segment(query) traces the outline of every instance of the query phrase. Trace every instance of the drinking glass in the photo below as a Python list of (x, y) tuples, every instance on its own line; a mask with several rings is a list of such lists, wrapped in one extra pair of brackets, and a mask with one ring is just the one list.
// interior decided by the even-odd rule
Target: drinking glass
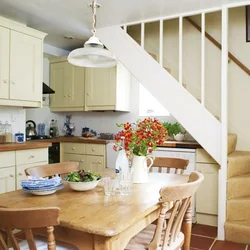
[(129, 170), (125, 172), (121, 172), (119, 175), (119, 190), (121, 195), (131, 195), (132, 193), (132, 188), (133, 172), (130, 170)]
[(103, 177), (104, 189), (105, 195), (115, 195), (115, 193), (117, 186), (117, 180), (113, 178), (109, 177), (105, 177), (104, 179)]

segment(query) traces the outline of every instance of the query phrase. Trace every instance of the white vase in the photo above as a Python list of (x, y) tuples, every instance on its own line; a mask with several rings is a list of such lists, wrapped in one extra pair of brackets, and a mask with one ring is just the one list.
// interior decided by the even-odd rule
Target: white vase
[[(150, 168), (153, 164), (153, 160), (151, 157), (145, 156), (138, 156), (134, 155), (133, 158), (132, 162), (133, 174), (133, 183), (147, 183), (148, 181), (148, 172)], [(151, 165), (147, 166), (147, 159), (151, 160), (150, 161), (150, 164)]]

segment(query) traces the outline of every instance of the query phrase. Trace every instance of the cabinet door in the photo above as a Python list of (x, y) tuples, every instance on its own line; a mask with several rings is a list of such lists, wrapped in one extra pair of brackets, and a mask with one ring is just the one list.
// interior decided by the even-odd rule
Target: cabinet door
[(76, 154), (69, 154), (65, 153), (63, 156), (63, 161), (65, 162), (69, 161), (67, 162), (78, 162), (79, 164), (79, 169), (83, 169), (86, 170), (86, 166), (85, 157), (84, 155)]
[(70, 72), (68, 63), (66, 62), (61, 62), (59, 63), (52, 63), (50, 66), (50, 86), (55, 92), (55, 94), (50, 95), (50, 107), (56, 107), (58, 108), (63, 107), (67, 107), (68, 105), (68, 89), (67, 82), (69, 77)]
[(15, 167), (13, 166), (11, 167), (5, 168), (1, 168), (0, 171), (0, 194), (12, 191), (16, 190), (15, 189)]
[(219, 166), (216, 164), (203, 164), (197, 163), (196, 165), (197, 171), (198, 171), (204, 175), (204, 179), (196, 194), (196, 212), (217, 215), (218, 213), (218, 172)]
[(85, 70), (83, 67), (78, 67), (71, 65), (70, 66), (71, 77), (69, 77), (68, 88), (68, 107), (83, 107), (84, 105), (84, 98)]
[(0, 98), (3, 99), (8, 99), (9, 97), (9, 56), (10, 31), (9, 29), (2, 27), (0, 27)]
[(90, 107), (101, 106), (111, 106), (109, 105), (115, 106), (116, 100), (116, 67), (112, 67), (114, 68), (87, 68), (86, 71), (86, 79), (85, 83), (86, 87), (86, 106), (92, 108)]
[(43, 57), (42, 52), (43, 40), (15, 31), (11, 31), (11, 36), (10, 59), (10, 99), (32, 101), (37, 101), (41, 102), (42, 98), (42, 59)]
[(29, 164), (19, 165), (16, 166), (16, 189), (20, 189), (22, 188), (20, 184), (20, 183), (22, 180), (26, 180), (27, 178), (24, 171), (25, 171), (26, 168), (34, 167), (35, 166), (46, 165), (48, 164), (47, 161), (42, 162)]
[(86, 168), (87, 172), (88, 170), (92, 172), (97, 172), (98, 174), (99, 170), (101, 170), (105, 168), (104, 159), (104, 157), (102, 156), (93, 156), (87, 155), (85, 156), (86, 162)]

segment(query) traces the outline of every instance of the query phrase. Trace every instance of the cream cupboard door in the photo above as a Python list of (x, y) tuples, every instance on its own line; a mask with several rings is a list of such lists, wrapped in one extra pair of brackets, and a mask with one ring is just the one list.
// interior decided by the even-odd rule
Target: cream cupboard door
[(196, 194), (196, 212), (201, 213), (216, 215), (218, 214), (218, 172), (219, 166), (216, 164), (207, 164), (197, 163), (196, 166), (197, 171), (198, 171), (204, 175), (204, 179)]
[(9, 97), (9, 56), (10, 38), (10, 30), (6, 28), (2, 27), (0, 27), (0, 98), (3, 99), (8, 99)]
[(76, 154), (69, 154), (65, 153), (63, 157), (63, 161), (68, 162), (66, 161), (71, 162), (78, 162), (79, 164), (79, 169), (83, 169), (86, 170), (86, 166), (85, 157), (84, 155)]
[(84, 96), (85, 76), (85, 69), (82, 67), (77, 67), (69, 64), (70, 68), (70, 74), (68, 86), (68, 107), (83, 107), (84, 105)]
[(43, 40), (15, 31), (11, 31), (10, 56), (10, 99), (18, 100), (37, 101), (42, 101), (42, 59), (43, 57), (42, 52)]
[(68, 105), (68, 88), (67, 83), (69, 76), (69, 66), (67, 62), (61, 62), (59, 63), (54, 63), (50, 65), (50, 86), (55, 92), (55, 94), (51, 95), (50, 96), (50, 107), (58, 107), (56, 108), (63, 107), (67, 107)]
[(96, 172), (98, 173), (98, 171), (104, 169), (105, 167), (104, 161), (104, 157), (102, 156), (93, 156), (87, 155), (85, 159), (86, 159), (86, 169), (87, 171)]
[(114, 68), (87, 68), (86, 71), (86, 79), (85, 83), (86, 87), (86, 106), (91, 108), (93, 106), (111, 106), (109, 105), (115, 106), (116, 102), (116, 67), (112, 67)]
[(15, 189), (15, 167), (13, 166), (14, 167), (1, 168), (0, 171), (0, 194), (12, 191), (16, 190)]

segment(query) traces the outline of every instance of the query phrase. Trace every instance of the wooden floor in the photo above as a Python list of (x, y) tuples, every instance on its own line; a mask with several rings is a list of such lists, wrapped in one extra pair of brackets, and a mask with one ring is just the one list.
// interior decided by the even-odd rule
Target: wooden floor
[(217, 237), (217, 228), (215, 227), (197, 224), (193, 225), (192, 232), (191, 245), (191, 249), (189, 250), (250, 250), (250, 245), (248, 246), (244, 244), (232, 243), (233, 242), (220, 241), (216, 239)]

